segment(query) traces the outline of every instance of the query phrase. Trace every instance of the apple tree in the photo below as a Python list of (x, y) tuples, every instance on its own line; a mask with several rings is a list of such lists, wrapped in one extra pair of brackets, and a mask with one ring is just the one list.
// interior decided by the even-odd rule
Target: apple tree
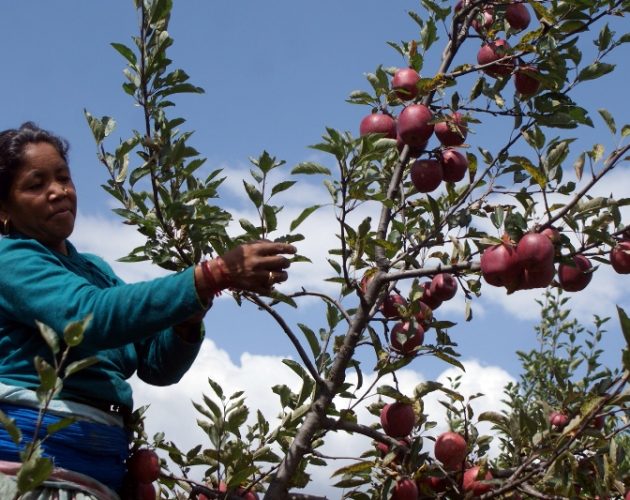
[[(313, 149), (330, 156), (333, 168), (309, 161), (295, 165), (279, 184), (271, 181), (285, 163), (266, 151), (251, 161), (251, 178), (242, 183), (258, 217), (240, 220), (241, 234), (228, 234), (229, 213), (211, 201), (218, 197), (222, 172), (204, 167), (204, 158), (188, 143), (192, 132), (184, 130), (185, 118), (171, 116), (177, 93), (203, 93), (166, 55), (173, 41), (167, 29), (173, 0), (134, 0), (141, 27), (132, 44), (112, 43), (126, 61), (124, 89), (141, 111), (140, 128), (110, 151), (105, 145), (115, 126), (113, 118), (85, 113), (109, 178), (103, 187), (121, 204), (114, 211), (147, 238), (125, 261), (149, 260), (169, 270), (181, 269), (242, 242), (263, 238), (291, 242), (301, 242), (303, 224), (316, 210), (331, 210), (338, 244), (329, 250), (330, 277), (337, 295), (308, 290), (267, 296), (230, 291), (243, 308), (251, 304), (272, 317), (294, 346), (299, 361), (284, 361), (303, 381), (297, 392), (284, 385), (272, 388), (279, 398), (279, 423), (258, 412), (250, 414), (242, 393), (227, 394), (213, 381), (196, 408), (208, 441), (183, 452), (163, 434), (149, 438), (139, 427), (135, 447), (153, 446), (169, 454), (158, 483), (163, 498), (215, 498), (221, 496), (285, 498), (309, 484), (311, 468), (331, 462), (318, 451), (332, 433), (345, 432), (370, 437), (375, 445), (332, 477), (345, 498), (512, 498), (620, 497), (628, 487), (628, 389), (630, 350), (624, 350), (616, 370), (600, 366), (597, 344), (605, 325), (630, 339), (630, 321), (621, 308), (618, 322), (596, 317), (592, 331), (568, 320), (567, 294), (583, 291), (599, 268), (611, 265), (616, 273), (630, 274), (630, 234), (621, 212), (630, 200), (592, 195), (602, 178), (628, 162), (630, 125), (617, 125), (613, 112), (601, 108), (595, 117), (574, 98), (577, 88), (599, 88), (601, 78), (615, 71), (610, 54), (624, 50), (630, 33), (617, 33), (630, 9), (628, 0), (555, 1), (422, 0), (408, 18), (418, 27), (418, 39), (388, 43), (400, 58), (399, 68), (379, 67), (367, 75), (366, 89), (351, 92), (348, 102), (365, 107), (365, 116), (352, 132), (328, 128)], [(458, 393), (458, 384), (422, 383), (411, 394), (401, 392), (395, 372), (430, 355), (462, 369), (458, 347), (448, 333), (455, 325), (438, 307), (456, 295), (465, 297), (466, 319), (471, 321), (475, 303), (487, 287), (501, 287), (507, 295), (538, 287), (544, 299), (538, 335), (540, 349), (520, 355), (524, 367), (521, 381), (505, 390), (510, 411), (475, 414), (470, 401)], [(321, 177), (331, 198), (326, 205), (307, 206), (283, 231), (283, 207), (277, 204), (278, 194)], [(321, 299), (326, 313), (320, 325), (293, 324), (284, 313), (308, 297)], [(435, 416), (425, 413), (423, 397), (438, 391), (447, 410), (450, 430), (434, 439)], [(579, 132), (594, 127), (608, 127), (613, 149), (597, 143), (577, 150)], [(474, 133), (486, 124), (497, 130), (493, 147), (477, 143)], [(373, 420), (358, 421), (355, 409), (368, 402)], [(479, 422), (492, 422), (495, 432), (492, 436), (479, 433)], [(204, 484), (188, 479), (193, 467), (203, 469)], [(500, 455), (488, 455), (492, 439), (499, 441)], [(359, 362), (358, 351), (374, 361)], [(295, 259), (309, 265), (306, 255)]]

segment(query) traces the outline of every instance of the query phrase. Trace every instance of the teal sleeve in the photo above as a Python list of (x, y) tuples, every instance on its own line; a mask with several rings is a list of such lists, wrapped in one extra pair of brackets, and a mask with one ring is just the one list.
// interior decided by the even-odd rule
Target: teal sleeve
[[(181, 339), (172, 328), (168, 328), (133, 344), (137, 355), (137, 374), (140, 379), (149, 384), (161, 386), (171, 385), (178, 382), (188, 370), (196, 358), (202, 344), (202, 338), (197, 342), (192, 343)], [(109, 276), (119, 286), (124, 286), (125, 282), (117, 276), (106, 262), (97, 256), (89, 254), (83, 255)]]
[(0, 297), (0, 307), (10, 316), (30, 326), (37, 320), (61, 333), (69, 322), (83, 319), (90, 313), (93, 318), (85, 333), (81, 348), (92, 349), (110, 349), (139, 341), (166, 329), (203, 310), (195, 289), (193, 267), (181, 272), (148, 281), (105, 288), (100, 288), (92, 284), (86, 279), (66, 269), (52, 252), (47, 251), (38, 243), (32, 240), (24, 239), (2, 243), (11, 246), (0, 251), (0, 286), (3, 291)]

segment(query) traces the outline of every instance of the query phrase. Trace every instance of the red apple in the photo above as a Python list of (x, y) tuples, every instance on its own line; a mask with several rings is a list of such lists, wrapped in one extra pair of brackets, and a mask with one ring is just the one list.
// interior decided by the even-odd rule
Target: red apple
[(605, 422), (605, 415), (599, 414), (594, 417), (591, 423), (591, 426), (598, 430), (602, 430), (604, 428)]
[(459, 112), (454, 112), (453, 114), (446, 118), (446, 120), (435, 124), (434, 132), (439, 141), (445, 146), (458, 146), (464, 143), (467, 136), (468, 128), (462, 116)]
[(396, 318), (400, 316), (398, 309), (398, 306), (406, 306), (407, 302), (402, 296), (394, 292), (384, 299), (381, 305), (380, 309), (383, 315), (388, 318)]
[[(392, 451), (392, 446), (382, 442), (377, 442), (376, 447), (380, 454), (382, 458), (383, 458)], [(395, 453), (396, 451), (396, 457), (393, 461), (397, 464), (404, 456), (404, 452), (396, 447)], [(402, 446), (409, 447), (411, 442), (407, 439), (402, 439), (397, 442)]]
[(442, 301), (432, 295), (430, 289), (432, 283), (427, 281), (422, 284), (423, 289), (422, 292), (423, 292), (422, 296), (419, 300), (423, 303), (427, 305), (431, 310), (437, 309), (442, 303)]
[[(426, 142), (419, 146), (409, 146), (409, 157), (413, 158), (417, 158), (421, 156), (425, 152), (428, 142)], [(397, 148), (399, 153), (402, 153), (405, 144), (401, 138), (399, 134), (398, 134), (396, 139), (397, 143)]]
[(480, 468), (479, 466), (475, 466), (466, 470), (463, 477), (463, 482), (462, 484), (464, 491), (473, 493), (473, 495), (478, 496), (488, 492), (492, 490), (492, 485), (481, 481), (490, 480), (493, 478), (492, 474), (488, 471), (483, 479), (478, 479)]
[(419, 307), (419, 312), (415, 315), (415, 319), (418, 323), (425, 331), (429, 328), (429, 324), (433, 318), (432, 309), (425, 303), (418, 299), (417, 304), (418, 309)]
[(417, 500), (418, 494), (418, 490), (416, 484), (414, 480), (410, 478), (402, 478), (397, 481), (392, 491), (391, 500)]
[(610, 258), (611, 264), (613, 268), (617, 273), (622, 274), (630, 274), (630, 241), (624, 240), (618, 243), (610, 252)]
[[(436, 493), (444, 492), (447, 488), (449, 484), (447, 478), (443, 477), (431, 476), (427, 476), (416, 479), (416, 482), (419, 492), (422, 493), (424, 492), (429, 493), (435, 492)], [(423, 495), (421, 498), (425, 498)], [(433, 499), (433, 496), (429, 497)]]
[(450, 431), (441, 434), (436, 440), (434, 448), (434, 452), (436, 459), (443, 463), (446, 469), (454, 469), (459, 467), (464, 460), (467, 454), (467, 444), (463, 436), (457, 433)]
[(465, 155), (462, 154), (456, 150), (448, 148), (442, 151), (440, 158), (443, 174), (443, 180), (449, 182), (457, 182), (463, 179), (468, 169), (468, 161)]
[(450, 300), (455, 296), (458, 286), (457, 281), (450, 273), (440, 273), (432, 278), (430, 289), (431, 295), (441, 301), (446, 301)]
[(427, 193), (433, 191), (441, 184), (443, 177), (442, 166), (437, 160), (431, 159), (418, 159), (411, 165), (410, 172), (411, 180), (416, 190), (423, 193)]
[[(491, 27), (494, 22), (494, 9), (492, 5), (487, 5), (481, 10), (477, 12), (474, 18), (471, 23), (474, 29), (479, 33)], [(456, 4), (454, 8), (455, 13), (458, 13), (463, 7), (463, 6), (468, 4), (468, 0), (459, 0)]]
[[(503, 58), (509, 55), (510, 47), (508, 43), (502, 39), (498, 39), (494, 41), (484, 44), (477, 53), (477, 60), (479, 65), (486, 65)], [(483, 68), (483, 71), (490, 76), (494, 77), (505, 76), (509, 75), (514, 70), (514, 63), (510, 58)]]
[(527, 97), (534, 95), (538, 92), (541, 84), (541, 82), (532, 76), (539, 72), (535, 66), (529, 65), (523, 65), (518, 68), (514, 74), (514, 84), (516, 89), (522, 96)]
[(591, 262), (584, 256), (580, 254), (576, 254), (573, 258), (573, 263), (569, 264), (561, 263), (558, 268), (558, 276), (560, 285), (565, 291), (574, 292), (583, 290), (590, 282), (592, 278), (592, 272), (588, 272), (592, 267)]
[(390, 437), (401, 438), (408, 436), (413, 429), (416, 419), (412, 405), (400, 402), (395, 402), (390, 404), (386, 404), (382, 409), (380, 415), (381, 424), (385, 433)]
[(549, 418), (549, 422), (551, 426), (558, 429), (562, 429), (567, 425), (569, 421), (569, 417), (564, 413), (555, 411), (550, 414)]
[(525, 268), (523, 271), (522, 279), (519, 285), (519, 289), (547, 288), (552, 282), (556, 271), (552, 260), (543, 265), (531, 268)]
[[(148, 483), (138, 482), (136, 485), (136, 500), (156, 500), (156, 491), (152, 483)], [(201, 495), (197, 496), (200, 500)]]
[(513, 246), (506, 243), (503, 243), (486, 248), (482, 254), (480, 260), (482, 276), (488, 284), (499, 287), (503, 286), (512, 291), (518, 288), (522, 277), (522, 268), (519, 262), (516, 250)]
[(556, 245), (560, 243), (561, 239), (560, 231), (555, 227), (551, 226), (549, 226), (542, 230), (541, 233), (548, 237), (551, 240), (552, 244)]
[(628, 490), (625, 495), (624, 500), (630, 500), (630, 490)]
[(377, 133), (384, 134), (386, 138), (396, 139), (396, 122), (391, 116), (383, 113), (371, 113), (363, 118), (360, 124), (360, 136)]
[(421, 325), (417, 322), (414, 327), (410, 322), (398, 322), (392, 329), (390, 336), (390, 342), (393, 350), (403, 355), (408, 355), (416, 353), (415, 348), (423, 344), (424, 336), (424, 330)]
[(392, 86), (398, 98), (402, 100), (413, 100), (418, 94), (417, 84), (420, 80), (420, 77), (414, 69), (410, 68), (401, 68), (396, 71), (392, 80)]
[(519, 241), (516, 248), (517, 257), (522, 267), (535, 269), (537, 267), (541, 267), (546, 266), (552, 263), (554, 258), (555, 250), (552, 242), (546, 235), (539, 233), (526, 233)]
[(479, 33), (489, 29), (493, 24), (495, 19), (494, 14), (494, 9), (491, 5), (487, 5), (483, 10), (479, 11), (471, 22), (471, 26)]
[(139, 449), (132, 454), (127, 461), (127, 467), (130, 474), (138, 483), (152, 483), (158, 479), (161, 471), (160, 462), (159, 458), (155, 451), (144, 447), (143, 449)]
[(432, 135), (434, 130), (434, 125), (429, 123), (433, 115), (429, 108), (421, 104), (413, 104), (406, 107), (399, 115), (397, 126), (400, 137), (403, 142), (411, 146), (424, 146)]
[(516, 2), (511, 4), (506, 8), (505, 15), (505, 19), (512, 29), (519, 31), (525, 29), (529, 26), (531, 19), (530, 13), (524, 3)]

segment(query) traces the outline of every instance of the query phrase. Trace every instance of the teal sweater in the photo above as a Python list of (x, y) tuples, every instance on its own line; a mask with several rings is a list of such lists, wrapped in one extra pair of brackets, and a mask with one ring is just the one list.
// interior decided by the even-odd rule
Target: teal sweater
[(202, 341), (191, 343), (180, 339), (170, 327), (203, 310), (194, 285), (194, 268), (149, 281), (131, 284), (124, 284), (103, 260), (92, 254), (81, 254), (67, 241), (68, 256), (49, 249), (35, 240), (17, 235), (0, 239), (0, 383), (35, 389), (40, 383), (33, 361), (36, 354), (50, 361), (53, 355), (36, 327), (35, 319), (47, 325), (63, 337), (63, 330), (69, 322), (84, 319), (89, 313), (93, 315), (81, 344), (71, 349), (69, 362), (95, 355), (99, 362), (65, 379), (60, 397), (81, 401), (96, 400), (133, 406), (131, 387), (126, 380), (137, 371), (139, 378), (152, 385), (169, 385), (179, 381), (197, 356)]

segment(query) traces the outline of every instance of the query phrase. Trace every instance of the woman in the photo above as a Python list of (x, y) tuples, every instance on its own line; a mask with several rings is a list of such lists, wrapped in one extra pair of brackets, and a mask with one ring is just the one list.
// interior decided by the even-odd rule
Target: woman
[(286, 280), (289, 261), (284, 255), (296, 252), (292, 245), (264, 241), (240, 246), (215, 259), (192, 266), (182, 272), (140, 283), (124, 284), (103, 260), (93, 255), (78, 253), (68, 239), (73, 231), (77, 207), (77, 197), (67, 161), (68, 144), (62, 139), (28, 122), (19, 128), (0, 132), (0, 230), (4, 235), (0, 241), (0, 409), (22, 429), (23, 441), (17, 446), (4, 429), (0, 430), (0, 471), (10, 475), (20, 460), (19, 449), (33, 437), (39, 404), (35, 391), (40, 383), (34, 360), (37, 355), (53, 364), (51, 350), (38, 330), (36, 321), (45, 324), (60, 335), (69, 323), (91, 317), (82, 342), (70, 351), (69, 362), (97, 355), (99, 362), (67, 378), (57, 399), (52, 402), (43, 427), (65, 416), (77, 418), (76, 423), (46, 438), (43, 444), (44, 454), (53, 458), (56, 467), (69, 471), (72, 481), (79, 483), (78, 488), (99, 498), (99, 489), (121, 491), (128, 449), (128, 431), (124, 426), (133, 406), (131, 389), (127, 379), (135, 373), (147, 383), (166, 386), (178, 382), (197, 356), (203, 337), (202, 319), (212, 303), (213, 296), (226, 287), (259, 292), (269, 291), (274, 284)]

